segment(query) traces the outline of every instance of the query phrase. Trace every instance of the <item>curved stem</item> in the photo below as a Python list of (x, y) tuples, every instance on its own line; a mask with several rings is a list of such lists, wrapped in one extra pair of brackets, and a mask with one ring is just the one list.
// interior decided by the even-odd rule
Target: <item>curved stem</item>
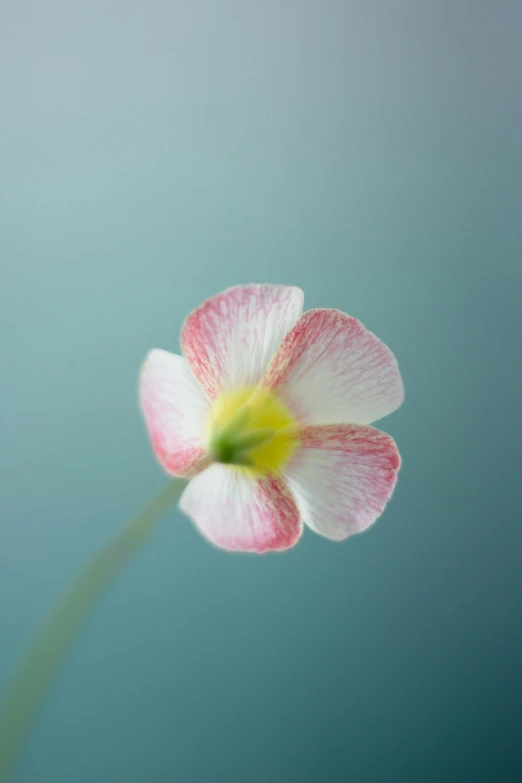
[(0, 710), (0, 781), (5, 781), (17, 758), (36, 713), (69, 649), (88, 614), (110, 580), (125, 563), (151, 532), (157, 520), (179, 493), (184, 484), (183, 480), (174, 480), (161, 490), (130, 522), (114, 540), (110, 542), (76, 578), (37, 637), (19, 671), (12, 680), (4, 703)]

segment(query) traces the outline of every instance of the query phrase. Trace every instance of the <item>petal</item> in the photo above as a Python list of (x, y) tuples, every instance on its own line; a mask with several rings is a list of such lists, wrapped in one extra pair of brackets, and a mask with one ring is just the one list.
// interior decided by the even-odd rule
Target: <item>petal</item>
[(278, 393), (295, 415), (308, 424), (332, 424), (344, 422), (366, 424), (385, 416), (401, 405), (404, 395), (403, 385), (395, 357), (385, 345), (356, 319), (334, 309), (317, 309), (306, 312), (284, 340), (262, 383), (272, 388), (278, 387)]
[(302, 532), (302, 525), (296, 504), (282, 479), (274, 476), (258, 479), (242, 470), (228, 465), (214, 464), (189, 482), (180, 500), (180, 508), (192, 518), (203, 535), (217, 546), (228, 550), (261, 553), (273, 550), (282, 550), (293, 546), (298, 540)]
[(194, 377), (185, 358), (162, 350), (152, 350), (147, 357), (140, 377), (140, 401), (156, 456), (166, 471), (176, 476), (185, 476), (198, 468), (198, 464), (205, 458), (204, 434), (210, 411), (210, 405), (201, 388)]
[(393, 491), (400, 465), (400, 458), (396, 445), (390, 436), (374, 428), (354, 425), (307, 427), (301, 433), (301, 444), (292, 461), (285, 470), (285, 477), (295, 497), (304, 522), (318, 533), (334, 540), (342, 540), (369, 527), (382, 512)]
[(209, 299), (189, 315), (182, 329), (181, 342), (183, 352), (187, 358), (195, 375), (212, 400), (224, 389), (238, 389), (258, 383), (284, 337), (301, 315), (304, 295), (299, 288), (277, 285), (255, 285), (251, 284), (232, 288)]

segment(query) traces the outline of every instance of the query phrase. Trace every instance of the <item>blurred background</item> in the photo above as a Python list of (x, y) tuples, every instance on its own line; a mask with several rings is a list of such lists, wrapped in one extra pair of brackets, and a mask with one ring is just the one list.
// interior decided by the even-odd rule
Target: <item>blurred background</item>
[(0, 0), (0, 323), (1, 361), (0, 689), (15, 670), (39, 625), (76, 572), (166, 480), (150, 450), (136, 400), (137, 374), (145, 353), (154, 346), (177, 351), (181, 321), (206, 297), (238, 282), (281, 282), (303, 287), (306, 307), (337, 307), (359, 318), (395, 351), (406, 382), (406, 403), (380, 425), (396, 438), (404, 460), (398, 488), (385, 514), (370, 532), (337, 545), (308, 531), (296, 550), (264, 557), (232, 555), (211, 548), (175, 508), (109, 590), (79, 638), (42, 711), (13, 780), (19, 783), (337, 783), (522, 780), (522, 688), (521, 339), (522, 229), (522, 6), (519, 0), (280, 0), (246, 1)]

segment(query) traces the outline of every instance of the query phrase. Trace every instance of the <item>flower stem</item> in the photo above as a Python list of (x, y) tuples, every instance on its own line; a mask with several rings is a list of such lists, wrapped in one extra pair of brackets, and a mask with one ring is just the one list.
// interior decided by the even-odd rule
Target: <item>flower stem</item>
[(185, 483), (177, 478), (164, 487), (129, 523), (116, 538), (103, 548), (79, 574), (61, 600), (36, 639), (20, 669), (11, 682), (3, 705), (0, 709), (0, 781), (6, 780), (21, 750), (34, 718), (63, 660), (88, 614), (108, 583), (147, 537), (158, 519), (176, 497)]

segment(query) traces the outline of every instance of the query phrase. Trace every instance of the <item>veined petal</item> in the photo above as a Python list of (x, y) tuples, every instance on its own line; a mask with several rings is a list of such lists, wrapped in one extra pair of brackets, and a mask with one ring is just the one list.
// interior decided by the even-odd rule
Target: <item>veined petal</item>
[(140, 381), (140, 403), (143, 411), (155, 454), (166, 471), (175, 476), (186, 476), (204, 465), (205, 451), (203, 438), (210, 411), (210, 404), (194, 376), (185, 358), (162, 350), (152, 350), (147, 357), (142, 370)]
[(333, 540), (342, 540), (369, 527), (383, 511), (392, 494), (400, 464), (400, 457), (393, 439), (385, 433), (372, 427), (352, 425), (308, 427), (301, 432), (301, 443), (285, 472), (285, 477), (295, 497), (304, 522), (316, 532)]
[(402, 403), (404, 395), (403, 385), (396, 360), (390, 349), (356, 319), (334, 309), (317, 309), (306, 312), (287, 335), (263, 379), (263, 384), (277, 391), (287, 405), (304, 423), (317, 425), (341, 423), (367, 424), (392, 412)]
[(217, 546), (228, 550), (261, 553), (273, 550), (283, 550), (293, 546), (298, 540), (302, 532), (302, 524), (295, 501), (282, 479), (272, 475), (262, 479), (256, 478), (240, 468), (219, 464), (214, 464), (191, 480), (181, 496), (180, 507), (195, 523), (204, 536)]
[(224, 390), (239, 389), (257, 384), (260, 380), (284, 337), (297, 321), (302, 313), (304, 294), (299, 288), (271, 284), (255, 285), (237, 286), (210, 298), (188, 316), (182, 329), (181, 340), (182, 349), (190, 364), (194, 374), (212, 401)]

